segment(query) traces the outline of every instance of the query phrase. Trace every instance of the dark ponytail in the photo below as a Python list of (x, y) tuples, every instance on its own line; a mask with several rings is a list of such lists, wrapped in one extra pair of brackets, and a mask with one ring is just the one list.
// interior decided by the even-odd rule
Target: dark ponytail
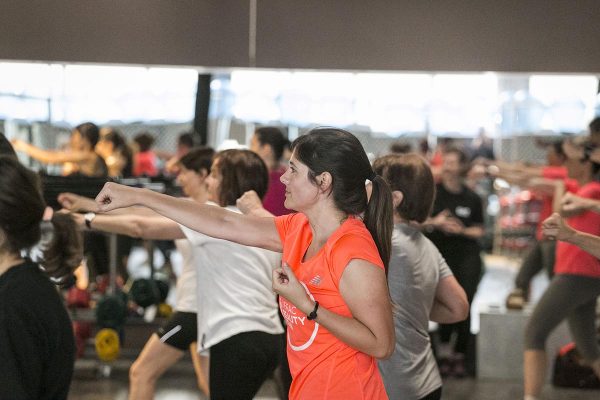
[(66, 214), (55, 214), (52, 218), (50, 227), (48, 221), (42, 221), (46, 205), (42, 197), (39, 179), (37, 175), (20, 164), (16, 158), (7, 156), (0, 156), (0, 226), (7, 239), (3, 250), (9, 253), (18, 254), (23, 250), (29, 250), (39, 242), (43, 231), (46, 235), (40, 246), (43, 251), (43, 260), (39, 261), (49, 276), (59, 281), (69, 276), (79, 264), (82, 258), (82, 246), (80, 236), (72, 217)]
[(386, 274), (387, 275), (389, 261), (391, 254), (391, 239), (393, 228), (393, 205), (391, 192), (388, 185), (382, 177), (378, 175), (371, 181), (372, 187), (371, 197), (368, 202), (363, 221), (373, 237), (385, 266)]
[[(390, 257), (391, 237), (393, 226), (392, 207), (392, 198), (390, 189), (382, 178), (375, 176), (367, 156), (359, 140), (353, 135), (345, 130), (334, 128), (315, 128), (305, 135), (298, 137), (291, 146), (296, 158), (309, 168), (308, 178), (316, 185), (316, 176), (326, 171), (332, 175), (332, 185), (331, 194), (337, 208), (349, 215), (359, 215), (364, 214), (364, 223), (371, 234), (377, 247), (387, 272)], [(371, 180), (373, 184), (373, 190), (370, 201), (368, 201), (365, 185), (366, 180)]]
[(74, 221), (70, 215), (61, 213), (55, 213), (50, 221), (53, 227), (50, 240), (43, 250), (43, 259), (41, 263), (46, 273), (56, 281), (63, 282), (72, 275), (73, 271), (80, 265), (83, 256), (82, 251), (82, 243), (81, 236)]

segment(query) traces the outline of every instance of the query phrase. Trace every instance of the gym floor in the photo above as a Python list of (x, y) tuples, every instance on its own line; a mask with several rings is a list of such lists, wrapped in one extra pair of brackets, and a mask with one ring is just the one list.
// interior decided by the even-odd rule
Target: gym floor
[[(111, 364), (110, 373), (105, 377), (107, 371), (93, 356), (77, 360), (69, 400), (126, 400), (128, 391), (128, 370), (136, 354), (127, 354)], [(522, 398), (523, 387), (521, 380), (502, 380), (462, 379), (449, 378), (444, 381), (443, 400), (517, 400)], [(485, 257), (486, 271), (481, 282), (472, 307), (472, 330), (476, 333), (479, 329), (479, 310), (491, 304), (503, 304), (505, 298), (512, 288), (517, 264), (507, 263), (507, 259), (496, 259), (492, 257)], [(176, 400), (207, 399), (197, 388), (191, 360), (187, 354), (181, 361), (165, 373), (158, 382), (155, 399), (160, 400)], [(600, 390), (558, 389), (549, 384), (544, 389), (543, 400), (597, 400), (600, 396)], [(255, 398), (261, 400), (278, 400), (277, 392), (274, 380), (267, 380)], [(547, 284), (547, 278), (539, 274), (532, 284), (532, 298), (539, 298)]]
[[(127, 400), (128, 370), (131, 361), (121, 360), (114, 363), (109, 378), (100, 377), (97, 364), (94, 360), (78, 362), (69, 398), (71, 400)], [(444, 383), (443, 400), (514, 400), (522, 398), (522, 383), (511, 381), (486, 381), (471, 379), (446, 379)], [(196, 387), (196, 382), (190, 358), (184, 358), (161, 378), (157, 386), (156, 400), (192, 400), (207, 399)], [(587, 390), (559, 389), (547, 384), (542, 395), (545, 400), (598, 400), (600, 390)], [(269, 380), (262, 387), (256, 398), (260, 400), (277, 400), (275, 381)]]

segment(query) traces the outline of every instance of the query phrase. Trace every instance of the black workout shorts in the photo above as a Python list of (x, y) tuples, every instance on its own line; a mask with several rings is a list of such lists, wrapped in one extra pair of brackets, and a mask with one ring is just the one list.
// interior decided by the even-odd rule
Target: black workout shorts
[(186, 352), (190, 345), (197, 340), (197, 314), (189, 312), (180, 312), (176, 311), (166, 323), (158, 329), (157, 333), (161, 342)]

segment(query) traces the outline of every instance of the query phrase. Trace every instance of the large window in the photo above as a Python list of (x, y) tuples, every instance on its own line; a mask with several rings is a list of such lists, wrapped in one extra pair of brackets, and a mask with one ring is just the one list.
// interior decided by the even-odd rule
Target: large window
[(595, 76), (560, 75), (562, 76), (483, 73), (455, 74), (397, 73), (363, 73), (272, 71), (243, 70), (232, 72), (227, 98), (232, 99), (231, 116), (243, 121), (261, 123), (277, 122), (297, 126), (330, 125), (345, 127), (361, 126), (373, 132), (396, 136), (411, 134), (432, 134), (440, 136), (475, 136), (481, 129), (492, 135), (503, 135), (570, 132), (576, 133), (584, 131), (589, 120), (593, 118), (598, 80)]
[(591, 76), (567, 76), (545, 75), (532, 75), (529, 81), (529, 94), (543, 106), (543, 112), (541, 116), (540, 127), (545, 130), (555, 131), (578, 132), (585, 129), (585, 123), (593, 118), (598, 86), (598, 78)]
[(22, 119), (34, 121), (65, 122), (71, 124), (76, 124), (82, 121), (90, 120), (100, 124), (115, 121), (123, 122), (152, 121), (186, 122), (193, 119), (197, 84), (197, 73), (194, 69), (174, 68), (158, 68), (27, 63), (0, 63), (0, 119)]
[[(483, 129), (491, 136), (566, 132), (579, 133), (585, 131), (587, 123), (593, 118), (597, 102), (598, 80), (596, 76), (480, 73), (400, 73), (288, 71), (239, 69), (214, 75), (212, 85), (211, 119), (216, 120), (236, 120), (249, 123), (280, 124), (298, 127), (329, 125), (369, 131), (376, 135), (399, 137), (404, 135), (473, 136)], [(154, 68), (127, 66), (78, 65), (0, 62), (0, 119), (9, 119), (74, 124), (89, 120), (100, 124), (142, 122), (188, 122), (193, 119), (197, 84), (197, 71), (191, 68)]]

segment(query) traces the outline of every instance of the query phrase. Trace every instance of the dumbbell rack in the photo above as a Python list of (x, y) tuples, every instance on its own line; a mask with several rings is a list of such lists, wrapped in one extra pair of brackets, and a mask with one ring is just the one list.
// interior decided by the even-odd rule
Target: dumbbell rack
[[(107, 288), (106, 293), (110, 295), (115, 294), (117, 285), (116, 283), (117, 277), (117, 234), (110, 233), (108, 234), (109, 244), (108, 243), (109, 251), (109, 283)], [(104, 378), (109, 378), (112, 373), (112, 367), (110, 363), (99, 360), (99, 364), (97, 367), (98, 375)]]
[[(117, 289), (117, 234), (105, 233), (108, 237), (109, 263), (109, 276), (108, 283), (105, 294), (110, 295), (115, 294)], [(96, 323), (96, 319), (95, 310), (90, 308), (74, 308), (69, 310), (72, 320), (80, 322)], [(97, 365), (96, 367), (97, 375), (104, 378), (110, 377), (112, 372), (112, 367), (110, 363), (99, 360), (97, 360)]]
[[(117, 241), (118, 235), (113, 233), (104, 233), (108, 238), (109, 262), (109, 275), (108, 284), (105, 294), (112, 295), (117, 293), (117, 272), (118, 268)], [(130, 186), (139, 187), (144, 187), (160, 193), (164, 193), (168, 191), (168, 182), (160, 181), (153, 182), (150, 178), (139, 177), (141, 178), (129, 178), (117, 180), (119, 183)], [(96, 322), (95, 310), (89, 309), (73, 309), (71, 312), (71, 317), (73, 321)], [(154, 242), (150, 240), (144, 240), (144, 246), (147, 251), (150, 270), (150, 279), (154, 279), (155, 275), (154, 258)], [(106, 378), (110, 377), (112, 370), (111, 364), (97, 359), (97, 368), (98, 376)], [(127, 324), (132, 325), (134, 329), (140, 329), (144, 325), (148, 326), (148, 323), (137, 320), (137, 323), (129, 320)], [(51, 196), (52, 200), (57, 196)], [(66, 190), (60, 190), (61, 192)]]
[[(118, 289), (117, 281), (118, 269), (117, 243), (118, 235), (110, 233), (104, 233), (108, 238), (109, 268), (108, 274), (109, 276), (105, 294), (110, 295), (117, 293)], [(126, 324), (128, 331), (134, 331), (128, 333), (127, 337), (133, 339), (133, 346), (128, 339), (129, 347), (137, 349), (143, 346), (142, 342), (136, 344), (135, 337), (144, 338), (145, 343), (145, 336), (152, 325), (161, 322), (160, 318), (154, 318), (153, 323), (140, 318), (132, 318), (128, 317)], [(97, 322), (96, 318), (95, 309), (83, 308), (76, 308), (70, 310), (71, 317), (73, 321), (89, 322), (94, 324)], [(95, 363), (96, 376), (103, 378), (110, 378), (113, 367), (112, 362), (106, 362), (96, 358)], [(148, 261), (150, 269), (150, 278), (153, 279), (155, 275), (154, 256), (154, 242), (150, 240), (145, 240), (144, 245), (148, 255)]]

